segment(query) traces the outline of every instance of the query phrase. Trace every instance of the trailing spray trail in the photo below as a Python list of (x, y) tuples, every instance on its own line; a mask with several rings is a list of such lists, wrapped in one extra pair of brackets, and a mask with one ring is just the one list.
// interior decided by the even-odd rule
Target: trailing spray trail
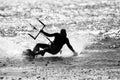
[(22, 55), (21, 52), (25, 49), (19, 45), (14, 43), (11, 41), (4, 38), (0, 37), (0, 58), (1, 58), (5, 57), (12, 58), (10, 57), (18, 59), (22, 59)]

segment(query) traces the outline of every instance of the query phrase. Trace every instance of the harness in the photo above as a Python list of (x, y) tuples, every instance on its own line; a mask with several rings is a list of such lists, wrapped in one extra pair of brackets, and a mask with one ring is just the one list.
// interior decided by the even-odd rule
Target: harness
[(58, 46), (56, 45), (52, 42), (49, 47), (50, 50), (52, 54), (56, 54), (60, 52), (61, 55), (62, 51), (63, 50), (59, 50)]

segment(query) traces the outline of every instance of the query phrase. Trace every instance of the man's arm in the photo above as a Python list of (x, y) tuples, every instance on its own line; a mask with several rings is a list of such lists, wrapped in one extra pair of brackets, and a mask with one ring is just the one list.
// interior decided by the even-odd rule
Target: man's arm
[(55, 34), (51, 34), (47, 33), (42, 30), (41, 29), (41, 33), (42, 33), (46, 36), (51, 37), (55, 36)]
[(74, 53), (75, 53), (75, 51), (71, 45), (68, 39), (67, 39), (66, 43), (69, 49)]

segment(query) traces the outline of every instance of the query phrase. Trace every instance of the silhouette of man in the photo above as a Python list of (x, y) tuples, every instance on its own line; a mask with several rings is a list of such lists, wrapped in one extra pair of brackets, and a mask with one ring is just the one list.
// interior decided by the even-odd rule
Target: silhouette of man
[[(50, 44), (45, 44), (39, 43), (34, 47), (33, 51), (35, 54), (36, 55), (42, 54), (40, 55), (44, 56), (45, 52), (47, 52), (54, 55), (58, 53), (60, 51), (64, 44), (67, 44), (68, 47), (74, 54), (75, 57), (77, 54), (71, 45), (68, 38), (67, 37), (66, 30), (64, 29), (62, 29), (60, 33), (55, 33), (51, 34), (47, 33), (42, 30), (41, 29), (41, 34), (42, 32), (45, 36), (50, 37), (55, 37), (54, 41), (50, 43), (52, 44), (48, 45)], [(42, 48), (42, 50), (38, 50), (41, 48)]]

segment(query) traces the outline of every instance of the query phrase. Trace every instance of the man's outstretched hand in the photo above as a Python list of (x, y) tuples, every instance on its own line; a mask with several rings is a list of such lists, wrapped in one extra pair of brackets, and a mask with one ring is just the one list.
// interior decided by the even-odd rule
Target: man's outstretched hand
[(73, 56), (78, 56), (78, 52), (72, 52), (74, 53)]

